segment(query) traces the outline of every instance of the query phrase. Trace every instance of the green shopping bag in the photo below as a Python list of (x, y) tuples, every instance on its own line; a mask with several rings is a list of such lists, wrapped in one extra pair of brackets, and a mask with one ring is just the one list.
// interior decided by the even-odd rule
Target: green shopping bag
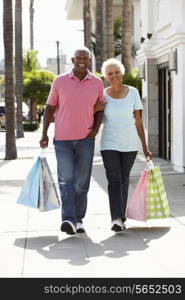
[(170, 214), (170, 211), (168, 203), (167, 197), (163, 180), (159, 165), (154, 167), (152, 162), (151, 161), (152, 166), (153, 167), (149, 168), (147, 192), (147, 197), (146, 218), (149, 219), (168, 218)]

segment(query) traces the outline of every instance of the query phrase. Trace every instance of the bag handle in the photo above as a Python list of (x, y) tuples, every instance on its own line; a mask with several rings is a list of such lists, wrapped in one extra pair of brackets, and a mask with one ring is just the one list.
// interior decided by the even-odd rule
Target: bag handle
[(41, 148), (40, 153), (40, 157), (42, 158), (46, 157), (46, 148)]
[(149, 170), (154, 169), (154, 165), (152, 161), (153, 160), (151, 160), (147, 158), (146, 165), (146, 169)]

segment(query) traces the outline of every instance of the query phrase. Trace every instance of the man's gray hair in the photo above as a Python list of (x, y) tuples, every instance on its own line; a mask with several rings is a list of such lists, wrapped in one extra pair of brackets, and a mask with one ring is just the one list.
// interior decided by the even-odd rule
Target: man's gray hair
[(84, 46), (83, 46), (81, 47), (80, 47), (76, 49), (75, 49), (73, 57), (75, 57), (76, 53), (76, 52), (80, 51), (81, 52), (82, 51), (87, 53), (90, 59), (91, 55), (91, 53), (89, 49), (90, 48), (88, 48)]
[(102, 66), (101, 71), (104, 77), (106, 77), (106, 72), (108, 67), (113, 66), (115, 66), (119, 68), (121, 72), (121, 73), (123, 76), (125, 72), (125, 68), (124, 66), (119, 60), (114, 58), (110, 58), (103, 62)]

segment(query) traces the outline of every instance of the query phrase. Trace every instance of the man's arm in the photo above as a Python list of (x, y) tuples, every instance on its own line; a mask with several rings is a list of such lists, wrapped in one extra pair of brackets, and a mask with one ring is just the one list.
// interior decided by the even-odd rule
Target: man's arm
[(43, 118), (43, 127), (42, 136), (40, 142), (40, 146), (41, 148), (48, 147), (49, 137), (48, 139), (47, 133), (48, 129), (54, 115), (55, 109), (56, 111), (56, 106), (52, 106), (47, 104), (46, 107)]
[(102, 122), (103, 116), (103, 111), (97, 111), (94, 116), (94, 123), (92, 128), (88, 136), (88, 137), (95, 138), (95, 137), (97, 134), (99, 130), (100, 126)]

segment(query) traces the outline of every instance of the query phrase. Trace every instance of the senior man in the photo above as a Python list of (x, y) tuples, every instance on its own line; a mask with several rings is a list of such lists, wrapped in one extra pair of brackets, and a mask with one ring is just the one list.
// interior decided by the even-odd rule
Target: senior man
[(54, 139), (53, 141), (55, 149), (57, 164), (57, 173), (62, 205), (61, 213), (62, 217), (61, 231), (71, 235), (84, 232), (83, 219), (85, 217), (87, 206), (87, 196), (89, 188), (92, 166), (94, 151), (95, 137), (97, 134), (102, 121), (103, 111), (95, 111), (94, 107), (97, 101), (103, 101), (103, 81), (88, 70), (91, 58), (90, 52), (88, 48), (85, 47), (76, 49), (72, 58), (73, 68), (69, 73), (62, 74), (56, 77), (53, 82), (51, 88), (48, 98), (43, 120), (43, 131), (40, 143), (40, 147), (48, 147), (48, 141), (47, 130), (54, 116), (55, 130)]

